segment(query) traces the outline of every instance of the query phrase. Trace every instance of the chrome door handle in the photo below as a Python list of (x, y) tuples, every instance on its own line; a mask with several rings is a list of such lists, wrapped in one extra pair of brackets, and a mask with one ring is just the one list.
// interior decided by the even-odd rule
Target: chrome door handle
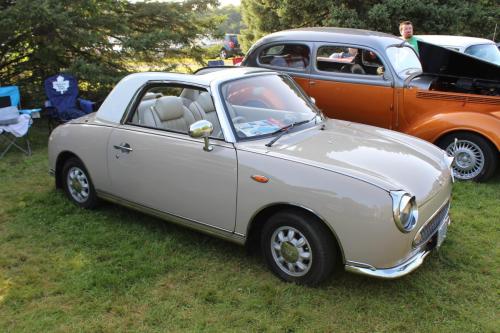
[(133, 150), (128, 143), (122, 143), (119, 145), (114, 145), (113, 147), (118, 150), (119, 150), (123, 153), (129, 153), (133, 151)]

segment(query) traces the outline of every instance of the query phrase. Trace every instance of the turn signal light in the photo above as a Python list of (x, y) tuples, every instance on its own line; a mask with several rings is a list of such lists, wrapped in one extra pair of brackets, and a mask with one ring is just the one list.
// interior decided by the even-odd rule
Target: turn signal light
[(251, 178), (256, 181), (260, 183), (267, 183), (269, 180), (270, 179), (266, 177), (261, 175), (252, 175)]

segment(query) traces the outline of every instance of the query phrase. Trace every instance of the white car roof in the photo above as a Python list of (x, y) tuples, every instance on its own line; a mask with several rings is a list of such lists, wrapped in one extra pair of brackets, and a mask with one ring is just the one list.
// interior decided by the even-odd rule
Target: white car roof
[(202, 86), (208, 89), (211, 83), (217, 81), (226, 81), (241, 77), (250, 74), (266, 72), (273, 73), (273, 71), (267, 70), (261, 68), (243, 67), (239, 67), (229, 68), (197, 75), (189, 74), (162, 72), (147, 72), (131, 74), (122, 79), (109, 94), (97, 112), (96, 119), (107, 122), (118, 123), (120, 122), (124, 113), (133, 97), (140, 88), (148, 82), (153, 81), (173, 81), (181, 83)]
[(422, 41), (437, 45), (451, 47), (459, 48), (460, 50), (464, 50), (468, 47), (472, 45), (485, 44), (494, 44), (494, 42), (490, 40), (482, 38), (463, 36), (441, 35), (415, 35), (416, 38)]

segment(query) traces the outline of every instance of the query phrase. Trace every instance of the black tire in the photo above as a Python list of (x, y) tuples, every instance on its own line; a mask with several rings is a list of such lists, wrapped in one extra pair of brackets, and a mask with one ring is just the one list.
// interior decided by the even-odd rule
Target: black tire
[(88, 172), (81, 161), (77, 158), (74, 157), (67, 160), (63, 166), (62, 175), (62, 182), (64, 190), (69, 199), (78, 206), (87, 209), (91, 209), (97, 206), (98, 200), (92, 181)]
[[(469, 180), (481, 182), (487, 180), (493, 176), (498, 164), (498, 153), (494, 146), (485, 138), (477, 134), (469, 132), (456, 132), (447, 135), (438, 141), (437, 145), (451, 155), (455, 156), (455, 162), (453, 167), (455, 178), (461, 180)], [(457, 144), (455, 148), (455, 137), (457, 140)]]
[[(265, 259), (272, 272), (284, 281), (305, 285), (313, 286), (320, 283), (330, 276), (335, 266), (337, 258), (337, 246), (329, 230), (315, 217), (296, 210), (285, 210), (271, 216), (263, 227), (261, 238), (261, 248)], [(283, 239), (279, 250), (272, 245), (277, 245), (279, 238)], [(309, 254), (310, 261), (304, 257), (300, 253)], [(290, 230), (294, 231), (295, 236), (291, 238)], [(300, 239), (305, 238), (305, 242)]]

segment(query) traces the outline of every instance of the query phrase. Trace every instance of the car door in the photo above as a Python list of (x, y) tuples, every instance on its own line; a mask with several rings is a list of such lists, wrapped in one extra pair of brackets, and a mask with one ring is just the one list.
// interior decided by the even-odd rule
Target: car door
[[(186, 131), (166, 128), (160, 123), (155, 125), (140, 121), (140, 117), (133, 115), (128, 122), (117, 127), (111, 133), (107, 148), (108, 170), (113, 195), (154, 210), (170, 214), (199, 223), (232, 232), (235, 224), (237, 180), (237, 165), (236, 152), (233, 145), (220, 139), (210, 139), (214, 149), (208, 152), (203, 149), (203, 140), (191, 138)], [(189, 108), (185, 106), (182, 110), (189, 113)], [(151, 110), (151, 106), (147, 105), (146, 110)], [(176, 98), (169, 95), (171, 101)], [(158, 101), (164, 97), (155, 97)], [(150, 102), (144, 100), (143, 105)], [(136, 112), (142, 107), (139, 105)]]
[[(392, 128), (392, 115), (394, 111), (394, 90), (389, 72), (384, 73), (385, 67), (381, 59), (374, 50), (357, 46), (322, 43), (315, 43), (314, 59), (310, 77), (308, 93), (315, 98), (317, 106), (330, 118), (340, 119), (373, 125), (386, 128)], [(350, 50), (353, 54), (349, 54)]]

